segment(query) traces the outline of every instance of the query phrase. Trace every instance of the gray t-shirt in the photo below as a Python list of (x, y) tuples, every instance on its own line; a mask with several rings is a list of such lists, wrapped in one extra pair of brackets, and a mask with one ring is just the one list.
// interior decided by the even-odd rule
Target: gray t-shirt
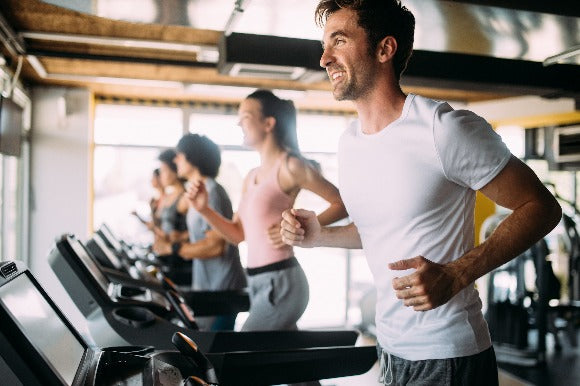
[[(241, 265), (237, 246), (226, 243), (224, 254), (218, 257), (207, 259), (193, 259), (192, 276), (192, 288), (195, 290), (211, 290), (215, 291), (220, 290), (241, 289), (246, 287), (246, 280), (245, 273)], [(231, 220), (233, 214), (231, 202), (224, 188), (213, 179), (207, 178), (205, 182), (209, 200), (208, 205), (218, 213)], [(191, 242), (195, 242), (205, 238), (206, 232), (211, 229), (210, 225), (206, 221), (195, 209), (190, 208), (187, 213), (187, 225)]]

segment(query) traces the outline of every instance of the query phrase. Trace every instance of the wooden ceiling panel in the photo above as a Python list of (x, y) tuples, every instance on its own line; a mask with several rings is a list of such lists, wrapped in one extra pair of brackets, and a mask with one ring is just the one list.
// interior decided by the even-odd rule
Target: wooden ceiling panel
[(193, 44), (216, 45), (222, 35), (221, 31), (195, 29), (182, 26), (135, 23), (114, 20), (85, 14), (45, 3), (39, 0), (2, 0), (0, 8), (13, 27), (17, 32), (30, 31), (123, 38), (164, 41)]
[(177, 81), (187, 83), (230, 85), (257, 87), (265, 87), (302, 90), (330, 90), (330, 85), (327, 81), (314, 83), (308, 85), (292, 81), (252, 78), (232, 77), (218, 73), (217, 68), (206, 68), (148, 64), (99, 61), (79, 59), (55, 58), (43, 57), (41, 62), (49, 74), (65, 74), (91, 76), (144, 79), (171, 81)]

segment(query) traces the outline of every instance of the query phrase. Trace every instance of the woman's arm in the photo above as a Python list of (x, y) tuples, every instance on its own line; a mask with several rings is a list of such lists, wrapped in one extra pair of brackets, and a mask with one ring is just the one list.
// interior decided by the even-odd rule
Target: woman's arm
[[(318, 222), (323, 226), (333, 223), (344, 218), (348, 215), (337, 188), (331, 183), (306, 160), (294, 156), (290, 156), (285, 168), (293, 183), (297, 189), (306, 189), (316, 194), (329, 203), (329, 206), (322, 212), (318, 214)], [(283, 173), (280, 179), (284, 178)]]
[(202, 215), (215, 231), (216, 231), (229, 242), (236, 245), (245, 240), (243, 227), (236, 213), (231, 221), (212, 209), (208, 207), (203, 212), (199, 211)]

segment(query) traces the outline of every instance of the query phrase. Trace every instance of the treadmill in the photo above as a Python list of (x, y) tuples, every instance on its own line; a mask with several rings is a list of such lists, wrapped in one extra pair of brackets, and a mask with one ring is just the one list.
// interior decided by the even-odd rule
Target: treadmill
[(141, 386), (266, 385), (314, 380), (360, 374), (369, 370), (377, 359), (376, 347), (343, 347), (255, 352), (230, 352), (209, 354), (205, 355), (191, 338), (181, 333), (175, 333), (170, 339), (175, 347), (171, 350), (157, 350), (149, 346), (100, 347), (87, 342), (68, 320), (22, 262), (0, 262), (0, 378), (11, 385), (40, 386), (101, 386), (126, 385)]
[[(177, 331), (185, 333), (195, 340), (202, 351), (209, 353), (213, 352), (282, 349), (293, 349), (317, 347), (348, 346), (354, 345), (358, 337), (358, 332), (351, 330), (323, 331), (262, 331), (244, 332), (222, 331), (200, 331), (175, 324), (161, 317), (159, 311), (161, 300), (153, 301), (150, 296), (151, 290), (127, 288), (109, 281), (78, 239), (71, 235), (64, 235), (55, 241), (55, 245), (49, 255), (50, 265), (74, 302), (86, 319), (91, 334), (97, 343), (102, 346), (135, 345), (151, 345), (157, 348), (171, 348), (171, 336)], [(179, 300), (176, 309), (188, 307)], [(133, 293), (138, 295), (131, 297), (125, 296)]]
[(147, 273), (143, 268), (150, 265), (160, 266), (164, 263), (156, 258), (154, 254), (147, 251), (136, 252), (133, 248), (119, 240), (112, 232), (106, 224), (102, 224), (94, 234), (92, 239), (87, 242), (87, 246), (101, 264), (105, 267), (123, 272), (128, 274), (134, 278), (143, 278), (147, 279)]
[[(196, 316), (203, 316), (233, 314), (249, 310), (250, 302), (248, 293), (244, 290), (200, 291), (190, 291), (174, 285), (163, 273), (161, 268), (153, 261), (148, 263), (144, 260), (134, 259), (131, 263), (127, 254), (116, 249), (121, 247), (121, 243), (110, 233), (104, 225), (85, 243), (86, 248), (97, 262), (105, 275), (111, 281), (133, 287), (139, 287), (161, 292), (172, 290), (178, 293), (192, 309)], [(151, 272), (156, 270), (157, 274)]]

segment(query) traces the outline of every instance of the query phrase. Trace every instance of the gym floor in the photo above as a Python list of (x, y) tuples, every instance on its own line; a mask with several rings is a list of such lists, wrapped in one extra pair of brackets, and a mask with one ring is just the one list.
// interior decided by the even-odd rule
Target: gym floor
[[(530, 385), (545, 386), (575, 386), (580, 385), (580, 346), (572, 347), (570, 340), (563, 336), (560, 337), (562, 348), (559, 352), (554, 349), (554, 339), (549, 333), (546, 338), (546, 359), (545, 364), (533, 367), (518, 366), (507, 364), (500, 364), (500, 369), (511, 374)], [(580, 342), (580, 330), (577, 330), (577, 342)]]

